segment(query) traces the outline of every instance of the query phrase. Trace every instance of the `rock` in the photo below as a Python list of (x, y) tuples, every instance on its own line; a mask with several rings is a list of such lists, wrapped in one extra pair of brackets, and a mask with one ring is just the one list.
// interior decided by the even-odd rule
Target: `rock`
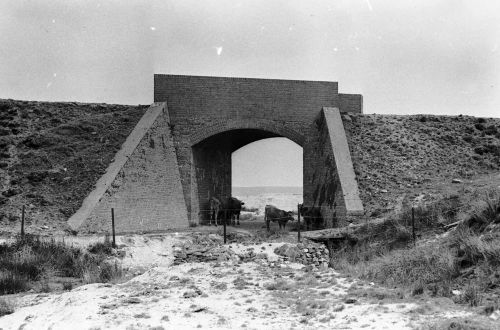
[(258, 253), (257, 255), (256, 253), (255, 259), (267, 259), (267, 254), (263, 253)]
[(275, 254), (282, 256), (287, 257), (291, 260), (295, 260), (301, 256), (301, 252), (295, 245), (289, 244), (285, 244), (273, 250)]
[(130, 297), (124, 301), (124, 303), (131, 304), (138, 304), (142, 302), (139, 298), (135, 297)]
[(349, 298), (346, 298), (344, 302), (347, 304), (353, 304), (357, 302), (357, 299), (351, 297), (347, 297)]
[(388, 193), (388, 190), (384, 189), (381, 189), (380, 192), (383, 193)]
[(122, 250), (119, 250), (116, 252), (116, 256), (119, 258), (124, 258), (126, 254), (126, 251)]
[(492, 313), (489, 317), (490, 318), (493, 320), (495, 320), (495, 321), (500, 319), (500, 310), (496, 310), (496, 311)]
[(458, 179), (452, 179), (452, 183), (462, 183), (462, 180)]
[(193, 298), (201, 295), (203, 293), (198, 289), (199, 290), (193, 289), (191, 289), (183, 293), (183, 298)]

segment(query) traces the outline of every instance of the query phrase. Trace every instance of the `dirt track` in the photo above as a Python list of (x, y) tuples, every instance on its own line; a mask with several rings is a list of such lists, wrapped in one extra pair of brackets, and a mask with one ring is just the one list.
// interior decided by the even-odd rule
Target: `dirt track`
[[(0, 318), (1, 329), (169, 329), (209, 328), (216, 329), (248, 328), (253, 329), (278, 329), (289, 328), (308, 329), (325, 328), (348, 329), (399, 329), (414, 328), (438, 319), (470, 315), (472, 311), (465, 311), (446, 298), (427, 300), (402, 299), (398, 292), (378, 287), (372, 283), (365, 283), (347, 278), (330, 269), (312, 267), (286, 261), (272, 252), (275, 248), (286, 243), (232, 244), (226, 247), (235, 256), (225, 261), (219, 261), (173, 264), (173, 246), (189, 238), (189, 234), (170, 234), (156, 237), (133, 236), (121, 237), (118, 243), (126, 245), (127, 257), (121, 262), (134, 273), (138, 269), (148, 269), (143, 273), (122, 284), (90, 284), (76, 288), (69, 292), (42, 294), (30, 294), (9, 299), (17, 305), (16, 313)], [(238, 258), (251, 250), (259, 252), (262, 257), (246, 262)]]

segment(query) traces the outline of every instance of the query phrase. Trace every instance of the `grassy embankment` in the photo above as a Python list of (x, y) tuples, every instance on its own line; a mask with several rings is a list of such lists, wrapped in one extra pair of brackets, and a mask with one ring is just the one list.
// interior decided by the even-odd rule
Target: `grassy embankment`
[[(415, 208), (416, 227), (421, 236), (414, 245), (411, 228), (411, 208), (406, 208), (399, 214), (376, 226), (366, 226), (365, 230), (356, 238), (356, 244), (344, 246), (331, 260), (335, 268), (363, 279), (407, 291), (413, 296), (425, 294), (452, 298), (456, 303), (468, 304), (472, 306), (485, 305), (494, 310), (499, 307), (500, 277), (500, 195), (497, 190), (487, 193), (482, 205), (471, 209), (457, 196), (448, 197), (431, 205)], [(453, 294), (452, 290), (458, 290), (460, 294)], [(463, 221), (457, 221), (461, 215)]]

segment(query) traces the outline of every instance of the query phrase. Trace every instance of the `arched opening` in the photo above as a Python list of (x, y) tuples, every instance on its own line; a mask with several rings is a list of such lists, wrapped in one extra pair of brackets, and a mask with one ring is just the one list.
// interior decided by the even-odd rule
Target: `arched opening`
[(298, 203), (302, 203), (303, 197), (303, 154), (302, 147), (286, 138), (278, 137), (260, 140), (246, 145), (232, 153), (232, 194), (245, 202), (246, 209), (254, 213), (262, 215), (266, 204), (270, 204), (284, 210), (295, 211)]
[[(295, 210), (298, 201), (302, 200), (302, 158), (302, 148), (297, 142), (296, 135), (284, 137), (282, 133), (269, 130), (250, 128), (241, 128), (216, 133), (198, 142), (192, 146), (191, 178), (191, 215), (197, 215), (202, 224), (210, 218), (209, 201), (211, 197), (222, 199), (242, 192), (233, 191), (233, 172), (233, 156), (237, 160), (234, 168), (236, 184), (241, 184), (240, 178), (246, 178), (244, 185), (248, 187), (261, 185), (264, 181), (259, 179), (262, 175), (264, 180), (275, 177), (265, 185), (268, 192), (278, 194), (291, 205), (288, 209)], [(242, 166), (240, 161), (249, 158), (248, 151), (254, 159), (255, 171), (251, 173), (243, 173), (249, 169)], [(273, 202), (278, 207), (283, 206), (283, 201), (269, 200), (263, 200), (262, 210), (266, 203)], [(284, 193), (293, 194), (296, 201), (291, 202), (285, 198)], [(262, 149), (262, 155), (258, 157), (258, 149)], [(282, 157), (285, 152), (289, 157)], [(260, 203), (254, 207), (261, 207)], [(294, 142), (290, 139), (294, 137)], [(274, 185), (274, 190), (270, 187)]]

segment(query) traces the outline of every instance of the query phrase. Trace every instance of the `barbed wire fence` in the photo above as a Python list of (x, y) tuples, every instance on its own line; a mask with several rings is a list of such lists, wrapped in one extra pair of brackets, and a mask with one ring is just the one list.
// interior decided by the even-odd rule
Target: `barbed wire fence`
[[(411, 234), (414, 245), (416, 243), (416, 232), (418, 229), (416, 225), (416, 220), (421, 224), (433, 222), (438, 217), (442, 217), (446, 218), (453, 217), (460, 213), (472, 213), (476, 211), (469, 205), (463, 205), (455, 207), (445, 207), (445, 209), (432, 204), (428, 205), (418, 203), (414, 203), (409, 207), (396, 213), (401, 222), (404, 218), (404, 226), (407, 227), (411, 226)], [(325, 220), (325, 217), (316, 215), (309, 215), (302, 209), (313, 209), (320, 210), (321, 206), (297, 204), (297, 241), (301, 243), (301, 217), (306, 223), (306, 232), (308, 229), (308, 222), (313, 222), (319, 220)], [(226, 225), (233, 220), (233, 216), (242, 211), (242, 208), (226, 208), (220, 207), (217, 215), (217, 219), (208, 219), (215, 220), (217, 225), (217, 220), (222, 220), (224, 240), (225, 245), (227, 242), (227, 232)], [(115, 208), (110, 208), (111, 222), (111, 231), (113, 248), (116, 246), (115, 215)], [(21, 222), (20, 235), (23, 240), (25, 236), (26, 210), (25, 205), (22, 205), (21, 212)], [(272, 216), (268, 221), (265, 213), (264, 218), (266, 222), (274, 222), (282, 220), (291, 220), (289, 215), (281, 217)], [(206, 209), (198, 209), (198, 213), (207, 212), (211, 218), (216, 209), (212, 208)], [(442, 225), (446, 228), (456, 225), (459, 221)], [(365, 215), (367, 225), (369, 225), (368, 216)], [(150, 198), (145, 197), (138, 199), (150, 200)], [(344, 199), (347, 200), (353, 200), (358, 201), (358, 199)], [(222, 214), (223, 218), (218, 217)]]

